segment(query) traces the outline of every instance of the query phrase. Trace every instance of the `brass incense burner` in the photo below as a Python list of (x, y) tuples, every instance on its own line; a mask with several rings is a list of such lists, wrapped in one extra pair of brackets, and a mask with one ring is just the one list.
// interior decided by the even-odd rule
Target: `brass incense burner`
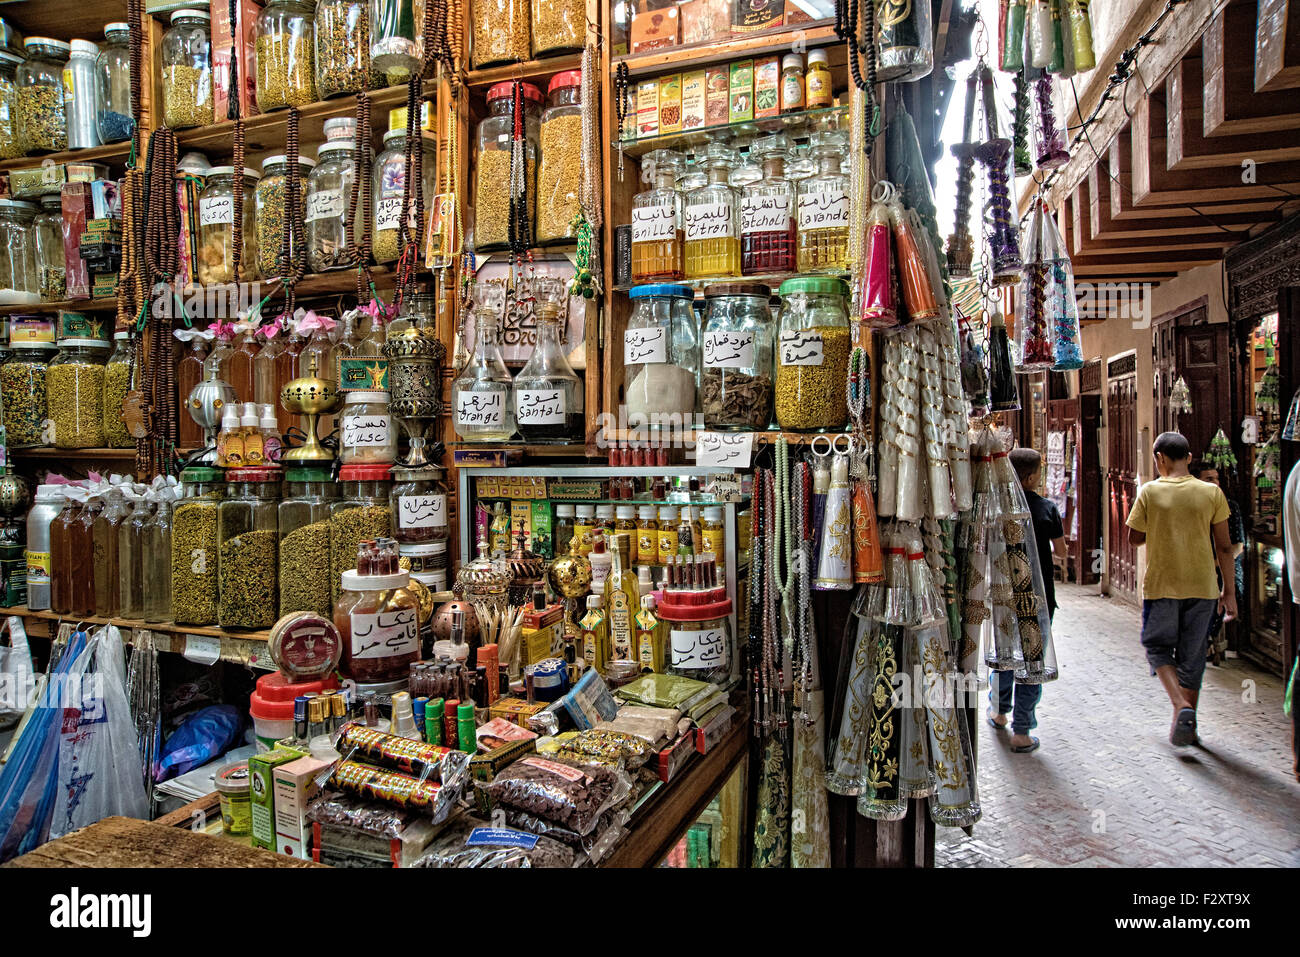
[(418, 469), (433, 465), (426, 452), (430, 431), (437, 429), (437, 420), (442, 410), (442, 365), (447, 350), (437, 336), (434, 320), (437, 299), (435, 295), (421, 294), (412, 297), (408, 307), (389, 329), (383, 351), (389, 365), (389, 408), (409, 437), (409, 453), (400, 464), (407, 468)]
[(306, 437), (305, 445), (284, 452), (281, 459), (287, 464), (330, 464), (335, 456), (320, 443), (317, 434), (318, 419), (322, 415), (331, 413), (339, 407), (341, 398), (335, 383), (318, 376), (318, 359), (314, 353), (309, 358), (309, 375), (291, 380), (284, 386), (280, 397), (282, 405), (287, 411), (304, 417), (306, 421), (303, 431)]

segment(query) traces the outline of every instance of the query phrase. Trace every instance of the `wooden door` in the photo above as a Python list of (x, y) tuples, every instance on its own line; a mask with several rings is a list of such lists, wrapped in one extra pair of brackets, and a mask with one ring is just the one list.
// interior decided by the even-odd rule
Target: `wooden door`
[[(1232, 433), (1230, 377), (1227, 373), (1229, 350), (1229, 331), (1227, 323), (1210, 325), (1204, 298), (1158, 318), (1154, 321), (1153, 352), (1156, 434), (1167, 431), (1179, 431), (1186, 437), (1194, 457), (1203, 456), (1218, 427)], [(1176, 412), (1171, 407), (1169, 399), (1175, 381), (1181, 375), (1191, 392), (1191, 412)]]
[(1135, 355), (1130, 354), (1111, 361), (1108, 377), (1107, 415), (1108, 449), (1107, 493), (1108, 497), (1108, 561), (1111, 593), (1132, 599), (1137, 597), (1137, 573), (1136, 550), (1129, 542), (1125, 522), (1137, 492), (1137, 385)]

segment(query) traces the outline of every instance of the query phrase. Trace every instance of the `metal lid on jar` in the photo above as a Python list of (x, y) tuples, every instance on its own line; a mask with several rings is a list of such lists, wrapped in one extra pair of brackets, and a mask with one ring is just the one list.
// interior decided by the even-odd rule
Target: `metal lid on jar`
[(281, 472), (279, 468), (260, 467), (250, 467), (226, 470), (225, 477), (228, 482), (246, 482), (261, 483), (278, 482), (281, 478)]
[(341, 466), (339, 474), (339, 481), (374, 481), (389, 480), (391, 466), (383, 463), (353, 463)]
[(99, 47), (96, 43), (86, 40), (75, 39), (69, 42), (71, 56), (78, 56), (93, 57), (98, 55), (99, 51)]
[(356, 119), (353, 115), (328, 118), (322, 125), (322, 129), (327, 141), (342, 139), (345, 132), (347, 140), (352, 140), (355, 134), (356, 126)]
[[(512, 98), (514, 81), (505, 81), (494, 85), (487, 91), (487, 101), (503, 98)], [(539, 103), (543, 102), (543, 95), (538, 87), (530, 83), (522, 83), (524, 98)]]
[[(287, 164), (289, 158), (284, 154), (277, 154), (268, 157), (262, 161), (262, 169), (264, 173), (271, 166), (278, 164)], [(314, 168), (316, 164), (315, 161), (307, 157), (299, 155), (299, 165)]]
[(16, 66), (24, 62), (24, 57), (20, 54), (11, 51), (6, 49), (0, 49), (0, 65), (9, 66)]
[(10, 199), (0, 199), (0, 208), (11, 208), (20, 211), (29, 211), (34, 214), (36, 210), (36, 206), (32, 203)]
[[(436, 465), (421, 466), (414, 468), (408, 468), (398, 465), (393, 468), (392, 476), (395, 480), (403, 482), (424, 481), (442, 481), (445, 477), (445, 470), (442, 466)], [(386, 398), (388, 393), (382, 393)]]
[(182, 483), (202, 483), (221, 482), (225, 480), (225, 472), (219, 468), (199, 466), (190, 466), (181, 471), (179, 478)]
[(815, 277), (801, 277), (789, 279), (783, 282), (779, 288), (779, 293), (782, 297), (793, 294), (836, 295), (846, 298), (849, 294), (849, 286), (844, 280), (833, 277), (819, 276)]
[(343, 643), (339, 630), (329, 618), (309, 612), (298, 611), (284, 615), (272, 627), (268, 640), (268, 650), (273, 661), (290, 682), (323, 678), (334, 671), (342, 655)]
[(766, 300), (770, 298), (771, 292), (768, 286), (760, 283), (738, 282), (730, 282), (726, 283), (714, 283), (705, 287), (703, 296), (707, 299), (719, 297), (739, 297), (743, 296), (760, 297)]
[(29, 51), (38, 46), (50, 48), (60, 52), (67, 53), (70, 49), (70, 45), (66, 42), (52, 38), (44, 37), (28, 37), (24, 42), (24, 48)]
[(631, 299), (658, 297), (669, 297), (693, 300), (694, 292), (692, 288), (686, 285), (667, 283), (653, 283), (640, 285), (631, 288), (628, 294)]
[(320, 144), (317, 151), (317, 161), (319, 162), (324, 159), (327, 154), (340, 153), (352, 153), (354, 150), (354, 145), (352, 141), (348, 140), (333, 140)]
[(58, 343), (59, 348), (70, 347), (107, 348), (109, 343), (100, 339), (72, 337), (68, 338), (59, 338)]
[(369, 403), (381, 403), (386, 404), (389, 400), (389, 393), (385, 391), (354, 391), (346, 393), (344, 400), (345, 405)]
[(827, 51), (823, 49), (819, 49), (808, 52), (807, 63), (811, 65), (819, 62), (825, 64), (829, 64), (829, 59)]
[(395, 141), (402, 138), (405, 138), (407, 134), (405, 128), (395, 128), (385, 132), (383, 136), (383, 142), (386, 146), (391, 141)]
[(174, 23), (183, 18), (195, 18), (210, 21), (211, 17), (209, 12), (205, 10), (190, 8), (186, 8), (172, 12), (169, 22)]
[[(314, 467), (298, 467), (285, 469), (285, 482), (327, 482), (331, 480), (331, 472), (330, 468)], [(184, 472), (181, 479), (184, 480)]]
[(782, 62), (782, 69), (803, 69), (804, 63), (803, 58), (797, 53), (784, 55)]
[(130, 32), (130, 23), (118, 21), (106, 24), (104, 30), (105, 36), (108, 37), (115, 33), (126, 32)]
[[(220, 166), (212, 167), (208, 172), (208, 176), (234, 175), (235, 171), (234, 166)], [(256, 179), (258, 175), (256, 171), (245, 166), (244, 171), (244, 177), (249, 178)]]
[(554, 92), (558, 89), (580, 85), (582, 78), (582, 70), (568, 70), (557, 74), (553, 77), (548, 85), (547, 90), (548, 94)]

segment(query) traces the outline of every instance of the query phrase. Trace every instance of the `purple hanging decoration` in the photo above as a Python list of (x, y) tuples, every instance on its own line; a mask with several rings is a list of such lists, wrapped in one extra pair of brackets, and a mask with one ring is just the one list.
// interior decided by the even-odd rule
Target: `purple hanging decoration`
[(1056, 121), (1051, 100), (1052, 94), (1051, 77), (1045, 73), (1035, 81), (1035, 90), (1038, 110), (1039, 130), (1039, 152), (1037, 160), (1038, 168), (1046, 170), (1054, 169), (1066, 164), (1069, 160), (1069, 154), (1065, 147), (1064, 136)]
[(1016, 222), (1013, 218), (1010, 194), (1010, 161), (1012, 141), (998, 136), (997, 110), (991, 69), (982, 64), (979, 70), (988, 140), (975, 149), (976, 158), (986, 167), (989, 179), (989, 208), (987, 214), (992, 218), (989, 253), (993, 282), (995, 286), (1012, 285), (1019, 281), (1022, 268)]

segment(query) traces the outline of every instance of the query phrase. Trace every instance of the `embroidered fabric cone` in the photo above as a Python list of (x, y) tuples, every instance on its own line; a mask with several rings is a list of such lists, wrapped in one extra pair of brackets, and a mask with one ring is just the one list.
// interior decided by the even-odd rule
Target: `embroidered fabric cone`
[(873, 820), (900, 820), (907, 815), (908, 801), (901, 793), (899, 778), (901, 750), (901, 732), (894, 695), (893, 678), (899, 667), (904, 628), (897, 625), (886, 624), (873, 627), (868, 682), (867, 743), (864, 755), (865, 789), (857, 799), (857, 812)]
[(852, 556), (853, 552), (852, 504), (848, 472), (849, 460), (847, 453), (836, 453), (831, 466), (830, 488), (826, 500), (824, 531), (822, 535), (817, 575), (812, 582), (815, 590), (850, 590), (853, 586)]
[(943, 624), (933, 624), (909, 631), (908, 639), (914, 641), (926, 685), (923, 698), (928, 725), (931, 767), (935, 776), (936, 788), (929, 802), (931, 818), (938, 826), (969, 827), (980, 819), (981, 811), (973, 769), (972, 753), (966, 720), (958, 708), (962, 686), (944, 651)]
[(828, 800), (825, 783), (826, 773), (824, 696), (817, 652), (816, 639), (809, 642), (812, 659), (810, 663), (811, 683), (804, 691), (802, 711), (794, 717), (792, 724), (793, 751), (790, 854), (791, 866), (795, 868), (827, 868), (831, 866)]
[(915, 641), (904, 641), (902, 652), (902, 690), (905, 696), (898, 710), (901, 739), (900, 744), (900, 794), (905, 799), (925, 798), (934, 793), (935, 777), (930, 766), (929, 736), (923, 698), (924, 679)]
[(857, 481), (853, 483), (852, 500), (853, 542), (853, 579), (859, 584), (884, 581), (883, 559), (875, 507), (868, 481)]
[[(830, 792), (854, 798), (864, 792), (866, 779), (867, 721), (871, 706), (871, 677), (872, 651), (879, 625), (870, 618), (856, 614), (851, 618), (856, 624), (856, 636), (846, 680), (837, 692), (841, 703), (841, 718), (826, 772), (826, 787)], [(865, 604), (865, 590), (860, 590), (857, 603)]]
[[(876, 201), (871, 208), (866, 225), (865, 260), (860, 290), (860, 318), (867, 328), (876, 329), (894, 328), (898, 323), (897, 305), (895, 299), (892, 228), (888, 208), (882, 201)], [(876, 185), (873, 195), (885, 195), (885, 186), (892, 194), (892, 185), (881, 182)]]

